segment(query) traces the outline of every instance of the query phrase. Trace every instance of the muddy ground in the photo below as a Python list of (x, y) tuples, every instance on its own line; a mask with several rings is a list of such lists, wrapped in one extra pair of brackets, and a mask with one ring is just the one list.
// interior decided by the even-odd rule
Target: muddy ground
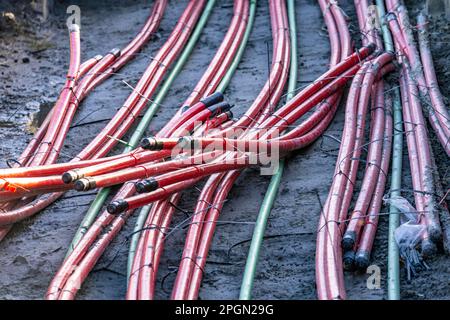
[[(83, 60), (127, 43), (139, 29), (151, 8), (151, 1), (138, 0), (120, 1), (72, 1), (57, 1), (50, 20), (41, 22), (28, 5), (29, 1), (1, 1), (0, 11), (13, 11), (16, 15), (16, 23), (2, 21), (0, 25), (0, 154), (2, 161), (16, 158), (29, 140), (33, 131), (54, 102), (63, 83), (67, 66), (68, 40), (65, 24), (65, 12), (68, 4), (78, 4), (81, 8)], [(333, 139), (323, 137), (310, 147), (292, 156), (288, 161), (280, 191), (269, 221), (254, 288), (254, 299), (315, 299), (314, 258), (316, 231), (320, 209), (319, 199), (325, 201), (334, 169), (338, 145)], [(42, 299), (52, 277), (64, 258), (68, 244), (95, 194), (81, 194), (69, 192), (59, 201), (35, 217), (16, 225), (13, 230), (0, 244), (0, 299)], [(200, 299), (234, 299), (238, 297), (245, 260), (257, 213), (270, 178), (260, 176), (257, 170), (246, 170), (233, 189), (220, 219), (209, 256), (200, 295)], [(80, 107), (63, 151), (62, 160), (68, 160), (86, 145), (107, 122), (131, 91), (122, 81), (135, 84), (153, 55), (166, 39), (187, 1), (170, 1), (157, 38), (150, 42), (141, 53), (116, 76), (97, 88)], [(232, 0), (218, 0), (201, 38), (189, 61), (176, 81), (149, 129), (152, 133), (169, 119), (194, 87), (222, 40), (232, 13)], [(265, 82), (268, 70), (267, 47), (271, 48), (268, 6), (266, 1), (259, 1), (254, 29), (242, 61), (226, 93), (227, 99), (236, 105), (236, 114), (247, 108)], [(298, 0), (296, 13), (299, 33), (299, 87), (310, 82), (328, 68), (329, 44), (318, 4), (312, 0)], [(128, 245), (127, 238), (135, 223), (131, 218), (118, 238), (111, 245), (79, 292), (78, 299), (123, 299), (126, 291), (125, 269)], [(450, 299), (450, 258), (440, 255), (428, 261), (431, 268), (408, 283), (402, 272), (402, 299)], [(366, 282), (368, 275), (347, 273), (346, 278), (349, 299), (386, 299), (387, 231), (387, 217), (382, 216), (373, 254), (373, 264), (380, 266), (382, 278), (381, 289), (367, 290)], [(180, 257), (186, 232), (186, 228), (179, 228), (168, 238), (158, 277), (157, 299), (168, 299)], [(438, 75), (445, 96), (450, 97), (450, 71), (448, 67), (450, 48), (449, 22), (435, 19), (432, 24), (435, 28), (433, 49)], [(433, 142), (441, 177), (448, 188), (449, 162), (437, 144)], [(340, 139), (343, 126), (342, 106), (326, 134)], [(184, 194), (181, 208), (192, 210), (199, 190), (193, 190)], [(355, 30), (355, 17), (351, 1), (342, 1), (343, 7), (352, 19)], [(411, 185), (405, 156), (404, 185), (407, 190)], [(174, 221), (175, 226), (185, 219), (184, 213), (178, 212)], [(409, 9), (421, 9), (419, 3)]]

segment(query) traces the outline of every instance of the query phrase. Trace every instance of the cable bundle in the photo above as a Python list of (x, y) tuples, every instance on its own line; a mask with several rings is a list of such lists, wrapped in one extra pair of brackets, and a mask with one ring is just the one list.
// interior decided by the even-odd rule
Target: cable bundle
[[(159, 263), (172, 218), (183, 191), (204, 182), (192, 216), (172, 292), (171, 299), (198, 299), (204, 268), (219, 216), (233, 184), (246, 167), (267, 165), (266, 160), (283, 158), (291, 152), (308, 146), (318, 139), (331, 123), (341, 101), (345, 99), (345, 121), (339, 153), (329, 193), (320, 214), (316, 252), (316, 278), (318, 299), (345, 299), (344, 269), (366, 269), (369, 264), (388, 176), (394, 132), (400, 128), (399, 113), (403, 114), (416, 206), (426, 230), (422, 237), (422, 254), (431, 256), (441, 240), (450, 238), (449, 229), (440, 227), (439, 214), (449, 212), (436, 201), (436, 194), (442, 194), (436, 173), (422, 106), (429, 105), (427, 111), (431, 124), (445, 151), (449, 154), (448, 112), (438, 88), (427, 37), (425, 17), (419, 16), (420, 53), (417, 49), (405, 7), (400, 1), (386, 1), (389, 13), (384, 16), (384, 1), (377, 1), (383, 22), (381, 29), (369, 22), (372, 12), (371, 1), (355, 0), (359, 28), (362, 35), (362, 47), (354, 50), (345, 14), (336, 1), (318, 0), (329, 33), (331, 50), (330, 69), (302, 90), (295, 90), (296, 62), (294, 5), (292, 1), (269, 1), (273, 46), (272, 61), (268, 78), (258, 95), (243, 115), (235, 119), (224, 93), (244, 52), (255, 18), (256, 0), (234, 0), (233, 15), (222, 42), (203, 75), (175, 114), (155, 136), (142, 137), (158, 107), (195, 45), (214, 5), (214, 0), (194, 0), (189, 2), (169, 37), (149, 64), (133, 91), (106, 127), (70, 162), (55, 164), (79, 102), (96, 86), (128, 61), (157, 29), (168, 1), (156, 1), (150, 17), (140, 33), (126, 48), (80, 63), (79, 29), (71, 29), (71, 57), (67, 81), (58, 101), (19, 160), (21, 166), (0, 170), (1, 184), (0, 197), (0, 239), (6, 234), (12, 224), (39, 212), (69, 190), (84, 191), (101, 189), (76, 234), (66, 257), (48, 288), (46, 299), (74, 299), (81, 285), (105, 250), (137, 208), (141, 208), (130, 244), (126, 299), (153, 299)], [(145, 110), (144, 116), (123, 153), (112, 156), (107, 155)], [(241, 298), (249, 298), (257, 259), (249, 259), (241, 294)], [(384, 78), (400, 66), (400, 98)], [(394, 169), (401, 170), (401, 157), (398, 138), (394, 140)], [(255, 233), (261, 235), (271, 206), (267, 204)], [(114, 186), (121, 186), (103, 212), (102, 207)], [(360, 188), (356, 188), (360, 163), (366, 163)], [(280, 103), (289, 79), (288, 101)], [(261, 243), (256, 234), (252, 254)], [(400, 186), (397, 175), (391, 185)], [(348, 95), (343, 95), (348, 82), (350, 86)], [(274, 201), (275, 186), (268, 201)]]

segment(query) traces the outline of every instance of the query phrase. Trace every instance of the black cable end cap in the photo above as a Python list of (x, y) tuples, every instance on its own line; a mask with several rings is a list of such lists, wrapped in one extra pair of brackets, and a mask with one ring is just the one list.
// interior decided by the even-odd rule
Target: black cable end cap
[(146, 137), (148, 138), (143, 138), (140, 143), (140, 145), (143, 149), (153, 151), (162, 150), (163, 148), (163, 144), (157, 141), (157, 139), (153, 137)]
[(423, 257), (426, 258), (432, 257), (436, 255), (438, 250), (436, 244), (431, 241), (431, 240), (427, 238), (428, 239), (423, 239), (421, 245), (421, 252)]
[(108, 213), (113, 214), (119, 214), (127, 210), (128, 210), (128, 204), (125, 200), (121, 199), (119, 200), (114, 201), (107, 205), (107, 209)]
[(74, 182), (74, 189), (77, 191), (87, 191), (91, 188), (88, 187), (90, 186), (89, 181), (88, 181), (85, 179), (81, 179)]
[(221, 102), (219, 103), (214, 105), (208, 108), (211, 112), (211, 117), (213, 117), (225, 112), (229, 111), (232, 107), (228, 102)]
[(355, 254), (353, 250), (351, 250), (345, 252), (342, 259), (343, 259), (343, 266), (344, 270), (349, 271), (354, 271), (355, 267)]
[(441, 243), (443, 239), (443, 235), (442, 230), (441, 228), (435, 225), (429, 225), (427, 228), (430, 240), (436, 244)]
[(216, 104), (223, 101), (224, 99), (224, 95), (220, 92), (216, 92), (209, 96), (208, 96), (200, 101), (200, 102), (204, 104), (207, 108)]
[(82, 177), (84, 176), (79, 174), (77, 169), (73, 169), (75, 170), (70, 170), (64, 173), (63, 172), (62, 178), (63, 182), (67, 184), (69, 184), (79, 179), (84, 178)]
[(356, 240), (356, 236), (355, 232), (351, 231), (352, 232), (346, 232), (343, 237), (342, 242), (342, 248), (345, 250), (352, 250), (355, 244)]
[(142, 147), (144, 149), (149, 150), (151, 147), (153, 143), (154, 139), (150, 138), (143, 138), (140, 143), (140, 147)]
[(153, 178), (149, 179), (147, 179), (136, 182), (135, 185), (136, 190), (138, 193), (142, 193), (151, 192), (159, 188), (159, 185), (157, 180)]
[(361, 270), (365, 271), (369, 267), (370, 261), (369, 253), (365, 251), (363, 252), (358, 252), (355, 258), (356, 267)]
[(69, 172), (65, 172), (62, 176), (62, 180), (65, 184), (69, 184), (73, 181), (73, 177), (70, 171)]

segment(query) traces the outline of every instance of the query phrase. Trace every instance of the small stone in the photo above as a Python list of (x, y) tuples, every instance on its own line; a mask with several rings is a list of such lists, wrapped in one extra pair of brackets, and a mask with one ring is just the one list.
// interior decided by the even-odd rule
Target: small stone
[(14, 264), (19, 265), (28, 264), (28, 262), (26, 258), (22, 256), (18, 255), (20, 256), (16, 256), (13, 262)]
[(22, 62), (25, 63), (29, 63), (30, 61), (31, 60), (27, 57), (23, 57), (25, 58), (22, 58)]
[(36, 111), (34, 110), (39, 110), (40, 104), (39, 102), (35, 101), (31, 101), (25, 104), (25, 109), (27, 110), (31, 110)]

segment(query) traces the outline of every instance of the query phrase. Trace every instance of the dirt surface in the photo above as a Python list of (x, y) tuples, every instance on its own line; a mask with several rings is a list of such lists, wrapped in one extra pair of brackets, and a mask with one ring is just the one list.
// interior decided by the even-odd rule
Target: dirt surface
[[(149, 12), (152, 3), (143, 0), (123, 1), (71, 1), (56, 1), (52, 15), (48, 21), (42, 23), (28, 6), (28, 1), (1, 1), (0, 11), (13, 11), (16, 15), (16, 22), (0, 21), (0, 155), (2, 160), (17, 158), (30, 138), (31, 134), (55, 100), (63, 82), (68, 63), (68, 39), (65, 24), (67, 5), (76, 3), (81, 7), (82, 61), (97, 54), (104, 54), (114, 47), (122, 47), (136, 34)], [(315, 299), (314, 257), (316, 233), (321, 201), (325, 201), (334, 169), (338, 145), (333, 139), (323, 137), (310, 147), (289, 158), (279, 194), (269, 221), (254, 288), (254, 299)], [(52, 277), (61, 264), (73, 235), (94, 196), (93, 192), (82, 194), (69, 192), (63, 198), (35, 217), (18, 224), (0, 244), (0, 299), (42, 299)], [(257, 170), (246, 170), (238, 180), (222, 213), (209, 255), (200, 295), (200, 299), (234, 299), (238, 297), (243, 270), (255, 219), (270, 178), (260, 176)], [(187, 1), (170, 1), (157, 37), (148, 44), (142, 52), (117, 75), (100, 86), (81, 105), (67, 139), (61, 160), (69, 159), (85, 146), (108, 121), (130, 93), (130, 89), (122, 80), (134, 85), (152, 57), (168, 36)], [(189, 61), (177, 79), (148, 131), (153, 133), (168, 120), (194, 87), (221, 42), (232, 14), (232, 0), (219, 0)], [(268, 70), (267, 52), (271, 50), (269, 15), (267, 1), (259, 1), (254, 28), (242, 61), (226, 93), (227, 99), (236, 105), (236, 115), (246, 109), (264, 84)], [(299, 33), (299, 86), (309, 83), (328, 68), (329, 42), (319, 7), (314, 0), (298, 0), (296, 13)], [(112, 243), (79, 292), (78, 299), (123, 299), (126, 291), (126, 262), (128, 246), (127, 237), (134, 227), (134, 218), (129, 220), (117, 239)], [(450, 299), (450, 258), (440, 255), (428, 261), (432, 268), (408, 283), (402, 273), (402, 299)], [(346, 274), (347, 295), (352, 299), (386, 299), (387, 231), (387, 217), (382, 216), (373, 254), (373, 263), (381, 267), (381, 290), (368, 290), (366, 284), (367, 274)], [(172, 224), (177, 227), (167, 240), (166, 249), (161, 262), (156, 290), (158, 299), (168, 299), (187, 232), (180, 223), (187, 217), (178, 211)], [(444, 95), (450, 97), (448, 60), (450, 51), (449, 22), (436, 19), (433, 46), (438, 74)], [(342, 106), (326, 134), (340, 139), (343, 126)], [(448, 181), (448, 159), (434, 142), (441, 178)], [(195, 189), (184, 194), (180, 207), (191, 211), (200, 191)], [(356, 22), (351, 1), (342, 1), (343, 8), (352, 19), (353, 30)], [(407, 190), (411, 184), (405, 156), (404, 185)], [(420, 5), (413, 5), (412, 10), (419, 9)]]

